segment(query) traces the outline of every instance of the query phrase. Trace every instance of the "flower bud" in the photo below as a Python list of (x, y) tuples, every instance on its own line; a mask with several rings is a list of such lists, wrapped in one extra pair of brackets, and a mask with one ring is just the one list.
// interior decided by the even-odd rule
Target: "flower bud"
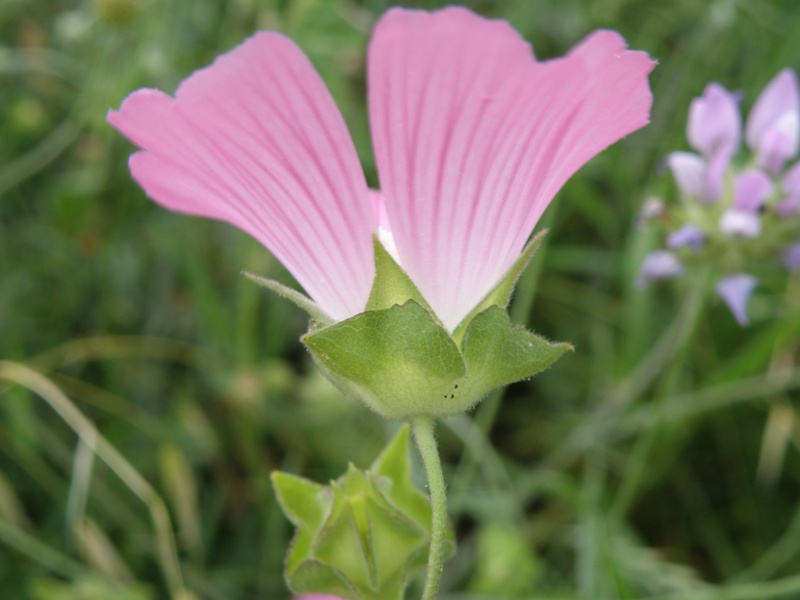
[[(402, 600), (405, 586), (426, 564), (431, 532), (431, 509), (428, 499), (412, 484), (409, 455), (410, 428), (404, 425), (367, 472), (351, 465), (343, 476), (326, 487), (288, 473), (274, 472), (272, 478), (278, 500), (285, 514), (297, 528), (285, 565), (285, 577), (294, 594), (327, 594), (364, 600)], [(448, 530), (445, 555), (451, 555), (455, 548), (452, 531)]]

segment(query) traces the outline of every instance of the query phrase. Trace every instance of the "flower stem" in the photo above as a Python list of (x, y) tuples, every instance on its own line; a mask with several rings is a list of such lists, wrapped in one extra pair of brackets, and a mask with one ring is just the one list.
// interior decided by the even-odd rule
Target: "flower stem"
[(430, 416), (418, 416), (411, 419), (411, 425), (415, 440), (423, 461), (427, 476), (432, 509), (431, 539), (425, 584), (421, 600), (436, 600), (444, 557), (444, 547), (446, 535), (447, 519), (446, 492), (442, 470), (434, 433), (434, 419)]

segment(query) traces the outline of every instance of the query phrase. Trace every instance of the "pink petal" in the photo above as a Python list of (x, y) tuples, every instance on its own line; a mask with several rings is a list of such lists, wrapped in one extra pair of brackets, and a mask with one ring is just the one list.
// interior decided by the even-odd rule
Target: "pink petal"
[(765, 88), (756, 101), (748, 117), (746, 136), (748, 145), (754, 150), (760, 149), (762, 135), (786, 113), (792, 113), (797, 114), (800, 110), (800, 94), (798, 87), (797, 75), (790, 69), (784, 69), (776, 75)]
[(709, 157), (721, 151), (728, 157), (732, 156), (738, 148), (741, 134), (741, 119), (737, 96), (729, 92), (723, 87), (715, 83), (711, 83), (706, 86), (703, 96), (694, 99), (690, 105), (687, 132), (687, 137), (692, 147), (701, 152), (704, 156)]
[(388, 232), (391, 232), (391, 226), (385, 204), (385, 199), (380, 191), (376, 190), (370, 190), (369, 195), (372, 205), (375, 221), (378, 227), (383, 229)]
[(130, 165), (134, 177), (154, 200), (172, 210), (226, 221), (252, 235), (274, 253), (324, 311), (336, 320), (350, 316), (364, 309), (373, 277), (371, 238), (373, 220), (365, 179), (344, 122), (322, 81), (295, 43), (278, 34), (262, 32), (185, 80), (173, 98), (156, 90), (141, 90), (129, 95), (118, 111), (109, 111), (108, 121), (144, 150), (131, 157)]
[(371, 123), (380, 179), (401, 263), (445, 324), (453, 329), (492, 287), (519, 254), (540, 215), (569, 176), (603, 148), (647, 123), (652, 99), (646, 77), (655, 64), (643, 53), (626, 51), (625, 42), (614, 32), (602, 31), (587, 38), (564, 59), (537, 63), (528, 46), (506, 22), (485, 20), (464, 9), (453, 7), (433, 13), (392, 10), (377, 25), (369, 50), (368, 78)]

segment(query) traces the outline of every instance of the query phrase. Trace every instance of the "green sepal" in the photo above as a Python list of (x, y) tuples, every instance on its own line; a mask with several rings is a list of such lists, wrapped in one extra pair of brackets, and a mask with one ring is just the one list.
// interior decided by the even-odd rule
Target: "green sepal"
[(548, 368), (566, 352), (574, 349), (569, 343), (553, 343), (521, 327), (512, 324), (506, 311), (497, 306), (491, 306), (472, 319), (465, 332), (461, 350), (465, 359), (469, 376), (465, 392), (481, 398), (493, 389), (526, 379)]
[(301, 293), (274, 280), (257, 275), (246, 271), (242, 271), (243, 275), (258, 285), (267, 289), (290, 301), (307, 313), (313, 322), (313, 327), (324, 327), (333, 324), (335, 321), (324, 312), (313, 300)]
[(377, 237), (373, 235), (373, 245), (375, 265), (375, 277), (365, 311), (379, 310), (390, 308), (395, 305), (403, 305), (409, 300), (413, 300), (433, 315), (434, 313), (415, 284), (389, 253)]
[[(425, 496), (414, 487), (411, 479), (409, 428), (404, 425), (367, 472), (350, 465), (346, 473), (328, 486), (322, 486), (299, 477), (278, 472), (271, 474), (280, 506), (297, 529), (286, 563), (285, 577), (293, 593), (325, 593), (358, 600), (402, 600), (406, 584), (425, 566), (430, 539), (431, 507)], [(447, 549), (448, 555), (453, 552), (454, 544), (450, 543)], [(453, 539), (452, 531), (448, 531), (448, 541)]]
[(298, 568), (310, 549), (313, 542), (313, 534), (322, 524), (330, 512), (332, 504), (332, 493), (324, 487), (304, 478), (276, 471), (272, 475), (273, 486), (280, 506), (287, 517), (298, 529), (287, 557), (286, 566), (286, 573), (292, 573)]
[(452, 401), (452, 388), (466, 376), (465, 363), (455, 343), (446, 330), (434, 320), (430, 313), (412, 299), (401, 306), (395, 305), (386, 309), (365, 312), (329, 327), (308, 332), (302, 339), (326, 375), (346, 394), (360, 399), (373, 409), (389, 418), (403, 419), (420, 414), (454, 414), (464, 409)]
[(345, 598), (358, 598), (356, 589), (344, 574), (329, 565), (314, 559), (305, 559), (290, 575), (287, 568), (284, 573), (288, 587), (296, 594), (313, 593), (324, 590), (324, 593)]
[(515, 262), (511, 266), (496, 285), (472, 310), (459, 324), (453, 334), (455, 340), (460, 343), (468, 326), (475, 317), (491, 306), (497, 306), (503, 309), (507, 308), (518, 280), (529, 264), (548, 231), (543, 230), (531, 239)]
[(329, 327), (312, 331), (302, 338), (323, 371), (345, 394), (363, 401), (372, 409), (388, 418), (406, 419), (419, 415), (448, 416), (469, 409), (493, 389), (528, 378), (547, 368), (573, 346), (565, 343), (552, 343), (520, 327), (512, 325), (505, 310), (493, 304), (470, 320), (459, 349), (447, 332), (421, 307), (412, 300), (403, 305), (364, 313)]

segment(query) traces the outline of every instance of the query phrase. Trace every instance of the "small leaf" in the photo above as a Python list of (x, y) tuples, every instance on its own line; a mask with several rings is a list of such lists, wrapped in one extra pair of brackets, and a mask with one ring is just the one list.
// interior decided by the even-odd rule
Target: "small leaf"
[(401, 419), (420, 414), (451, 414), (459, 411), (440, 399), (449, 396), (453, 383), (465, 375), (464, 362), (452, 338), (431, 316), (424, 308), (411, 299), (403, 305), (382, 310), (368, 311), (326, 328), (307, 333), (302, 340), (328, 376), (346, 393), (360, 399), (385, 417)]
[(375, 583), (374, 570), (370, 562), (368, 541), (363, 534), (348, 497), (344, 494), (337, 482), (332, 482), (334, 504), (330, 517), (321, 530), (322, 534), (316, 537), (313, 547), (313, 554), (315, 558), (346, 575), (348, 579), (357, 589), (373, 587)]
[(318, 326), (326, 326), (334, 323), (334, 320), (325, 313), (315, 302), (305, 295), (274, 280), (263, 277), (249, 272), (243, 271), (243, 275), (258, 285), (267, 289), (292, 302), (301, 309), (305, 311)]
[(410, 438), (411, 432), (410, 427), (406, 422), (397, 432), (394, 437), (375, 460), (370, 467), (370, 472), (387, 477), (394, 482), (399, 482), (410, 481), (411, 473), (409, 457), (410, 447)]
[(566, 343), (552, 343), (520, 327), (513, 326), (506, 312), (497, 306), (492, 306), (474, 317), (465, 333), (462, 348), (469, 374), (467, 385), (472, 393), (481, 397), (493, 389), (530, 377), (546, 369), (566, 352), (572, 350), (572, 346)]
[(395, 506), (401, 506), (415, 521), (425, 523), (430, 522), (431, 516), (430, 504), (426, 496), (414, 486), (411, 475), (410, 456), (410, 428), (406, 423), (398, 432), (370, 468), (370, 472), (376, 476), (376, 484), (388, 502)]
[(290, 548), (285, 565), (287, 578), (291, 578), (311, 553), (315, 535), (330, 512), (332, 503), (332, 495), (328, 489), (306, 479), (282, 472), (273, 472), (271, 477), (278, 502), (287, 518), (298, 528)]
[(330, 501), (323, 494), (326, 488), (310, 480), (287, 473), (274, 471), (271, 476), (276, 495), (283, 511), (292, 522), (299, 527), (317, 528), (321, 525), (329, 509)]
[[(285, 572), (287, 582), (294, 593), (332, 594), (356, 600), (403, 600), (405, 585), (425, 567), (431, 534), (431, 509), (427, 498), (412, 485), (410, 470), (409, 427), (404, 425), (367, 472), (350, 465), (345, 474), (324, 488), (295, 476), (278, 473), (272, 475), (281, 506), (294, 523), (320, 521), (313, 530), (301, 525), (290, 550)], [(446, 555), (452, 554), (454, 547), (452, 530), (448, 529)], [(318, 500), (323, 502), (323, 512), (316, 508)], [(298, 506), (288, 506), (295, 499)]]

